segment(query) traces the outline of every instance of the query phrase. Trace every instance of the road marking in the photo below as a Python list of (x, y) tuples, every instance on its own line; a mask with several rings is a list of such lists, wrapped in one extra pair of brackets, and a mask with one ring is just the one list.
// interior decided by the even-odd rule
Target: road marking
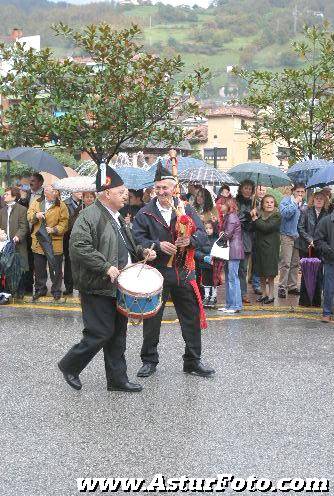
[[(256, 315), (250, 315), (240, 314), (224, 316), (207, 316), (207, 321), (216, 321), (239, 320), (266, 319), (289, 318), (303, 319), (310, 320), (314, 320), (319, 321), (319, 316), (310, 314), (297, 314), (293, 312), (286, 313), (280, 312), (275, 313)], [(6, 307), (25, 309), (32, 309), (51, 310), (64, 312), (81, 312), (81, 307), (71, 307), (63, 306), (56, 304), (52, 305), (34, 304), (30, 305), (20, 304), (13, 304), (6, 305)], [(162, 324), (168, 324), (179, 323), (178, 319), (171, 319), (167, 320), (162, 320)], [(137, 326), (137, 324), (133, 324), (129, 322), (130, 325)]]

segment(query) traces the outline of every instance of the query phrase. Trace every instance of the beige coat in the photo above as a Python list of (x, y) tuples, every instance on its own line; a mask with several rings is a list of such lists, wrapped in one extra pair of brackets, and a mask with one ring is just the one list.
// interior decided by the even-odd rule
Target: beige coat
[[(51, 235), (53, 250), (55, 255), (61, 255), (63, 252), (63, 237), (68, 228), (69, 213), (65, 203), (59, 200), (56, 200), (55, 204), (45, 212), (45, 216), (46, 226), (54, 229), (54, 231)], [(43, 250), (36, 237), (36, 233), (40, 227), (42, 222), (41, 220), (36, 218), (36, 213), (45, 211), (45, 198), (40, 198), (32, 203), (28, 210), (28, 221), (33, 225), (31, 234), (32, 240), (32, 252), (39, 254), (44, 254)]]

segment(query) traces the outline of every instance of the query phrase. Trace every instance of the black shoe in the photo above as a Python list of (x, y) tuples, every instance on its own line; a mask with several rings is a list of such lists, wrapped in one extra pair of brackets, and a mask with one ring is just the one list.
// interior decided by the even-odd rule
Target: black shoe
[(63, 291), (63, 296), (73, 296), (73, 290), (69, 290), (65, 289), (67, 290)]
[(253, 288), (254, 294), (258, 295), (262, 295), (262, 292), (260, 288)]
[(257, 298), (256, 297), (256, 301), (262, 303), (264, 302), (267, 297), (268, 296), (262, 296)]
[(151, 363), (144, 363), (137, 373), (137, 377), (148, 377), (156, 372), (156, 365)]
[(108, 384), (107, 386), (107, 390), (109, 391), (113, 391), (132, 392), (138, 392), (142, 391), (143, 387), (142, 385), (137, 383), (125, 382), (126, 383), (116, 384)]
[(183, 367), (183, 371), (186, 373), (192, 373), (199, 376), (204, 377), (209, 377), (215, 374), (215, 370), (212, 368), (205, 366), (199, 361), (199, 362), (188, 363), (184, 363)]
[(288, 290), (288, 294), (293, 295), (299, 296), (300, 295), (300, 291), (296, 288), (295, 288), (291, 290)]
[(40, 298), (47, 295), (45, 294), (47, 293), (41, 293), (37, 292), (33, 295), (32, 300), (32, 301), (36, 301)]
[(59, 301), (61, 298), (61, 294), (55, 294), (57, 295), (53, 295), (54, 301)]
[(286, 294), (285, 290), (283, 288), (279, 288), (278, 291), (278, 297), (281, 298), (285, 298), (287, 297)]
[(0, 298), (0, 305), (5, 305), (11, 303), (12, 299), (11, 295), (10, 297), (6, 297), (3, 295), (1, 295)]
[(274, 298), (270, 298), (267, 296), (265, 300), (262, 302), (265, 304), (269, 304), (274, 303)]
[(73, 376), (75, 375), (66, 372), (62, 370), (62, 369), (58, 362), (58, 367), (62, 373), (65, 380), (73, 389), (77, 390), (81, 390), (82, 386), (82, 384), (78, 376)]

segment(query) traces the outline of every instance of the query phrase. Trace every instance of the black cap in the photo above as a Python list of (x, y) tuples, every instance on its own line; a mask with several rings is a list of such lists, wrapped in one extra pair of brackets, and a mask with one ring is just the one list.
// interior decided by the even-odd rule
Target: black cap
[(176, 179), (169, 170), (163, 167), (162, 164), (161, 160), (160, 159), (157, 165), (157, 168), (155, 176), (154, 181), (160, 181), (166, 179), (171, 179), (175, 181), (176, 181)]
[[(120, 186), (122, 186), (124, 183), (122, 179), (113, 168), (108, 165), (101, 164), (98, 172), (96, 176), (96, 191), (99, 192)], [(105, 179), (104, 174), (103, 168), (106, 167), (105, 174)]]

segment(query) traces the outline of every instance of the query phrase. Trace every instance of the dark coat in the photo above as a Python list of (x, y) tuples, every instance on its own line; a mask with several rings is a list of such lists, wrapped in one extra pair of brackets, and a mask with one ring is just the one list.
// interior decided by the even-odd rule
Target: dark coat
[(210, 255), (211, 250), (213, 245), (218, 238), (217, 234), (213, 233), (212, 235), (208, 236), (207, 235), (207, 239), (206, 243), (199, 247), (198, 248), (195, 253), (195, 259), (198, 264), (199, 269), (212, 269), (212, 265), (205, 262), (204, 261), (204, 257)]
[(223, 228), (223, 237), (229, 241), (229, 256), (230, 260), (242, 260), (245, 256), (244, 252), (242, 234), (242, 230), (240, 220), (236, 213), (230, 213), (225, 216)]
[[(150, 264), (158, 268), (162, 268), (166, 267), (170, 259), (170, 255), (163, 253), (160, 248), (160, 242), (163, 241), (174, 243), (176, 239), (175, 227), (176, 223), (176, 215), (174, 211), (172, 213), (170, 226), (167, 225), (156, 204), (157, 199), (154, 198), (138, 212), (134, 220), (132, 228), (132, 233), (136, 242), (144, 248), (149, 248), (155, 242), (154, 248), (157, 253), (157, 258)], [(191, 238), (191, 245), (196, 249), (205, 244), (207, 240), (207, 236), (202, 222), (196, 212), (190, 205), (185, 205), (185, 213), (193, 219), (197, 228), (194, 234)], [(179, 202), (175, 197), (174, 201), (175, 207)]]
[[(20, 240), (20, 242), (16, 244), (16, 250), (20, 257), (21, 265), (22, 269), (25, 271), (29, 270), (27, 248), (27, 236), (29, 232), (29, 225), (27, 219), (27, 209), (23, 206), (15, 203), (12, 208), (9, 221), (9, 233), (11, 239), (17, 235)], [(7, 231), (7, 204), (4, 207), (0, 209), (0, 229)]]
[[(93, 204), (83, 210), (79, 215), (73, 227), (70, 239), (70, 256), (72, 268), (74, 287), (83, 293), (89, 294), (93, 294), (116, 297), (117, 283), (112, 283), (107, 273), (111, 266), (119, 267), (118, 246), (118, 236), (120, 236), (117, 224), (112, 216), (98, 199)], [(128, 239), (132, 247), (134, 255), (135, 262), (143, 258), (141, 247), (136, 246), (133, 240), (130, 229), (126, 225), (124, 219), (120, 216), (119, 221), (123, 229), (123, 232)]]
[(253, 222), (253, 228), (255, 232), (255, 254), (256, 252), (254, 272), (259, 276), (266, 277), (272, 277), (278, 275), (278, 269), (280, 245), (280, 231), (281, 217), (278, 211), (266, 218), (263, 218), (260, 213), (259, 218)]
[(316, 250), (320, 253), (322, 258), (325, 263), (330, 264), (334, 264), (334, 212), (330, 213), (332, 214), (326, 216), (321, 219), (316, 228), (314, 235), (314, 245)]
[(238, 207), (238, 216), (240, 220), (242, 232), (243, 245), (245, 253), (251, 253), (252, 251), (253, 238), (252, 225), (252, 221), (250, 213), (252, 209), (252, 199), (246, 199), (241, 195), (237, 195), (236, 199)]
[(298, 228), (299, 237), (296, 243), (296, 247), (300, 250), (304, 252), (308, 252), (309, 245), (313, 240), (315, 231), (319, 221), (329, 213), (323, 208), (317, 218), (316, 212), (314, 207), (310, 208), (306, 208), (301, 214), (299, 220), (297, 230)]

